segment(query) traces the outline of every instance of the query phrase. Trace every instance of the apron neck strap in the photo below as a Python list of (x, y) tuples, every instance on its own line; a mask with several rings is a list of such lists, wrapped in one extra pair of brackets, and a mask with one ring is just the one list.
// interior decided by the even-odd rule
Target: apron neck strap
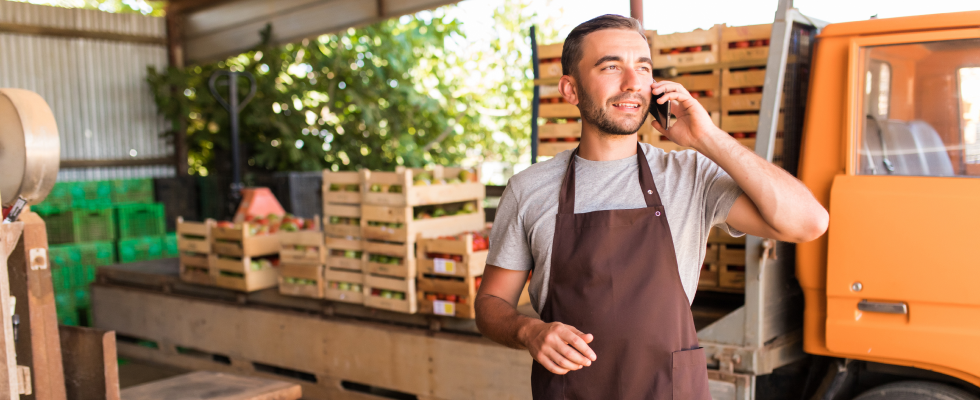
[[(639, 174), (639, 181), (644, 199), (648, 207), (662, 206), (662, 202), (651, 172), (645, 155), (639, 143), (637, 143), (637, 159)], [(575, 162), (580, 148), (576, 148), (571, 155), (562, 184), (559, 197), (559, 214), (574, 214), (575, 196)]]

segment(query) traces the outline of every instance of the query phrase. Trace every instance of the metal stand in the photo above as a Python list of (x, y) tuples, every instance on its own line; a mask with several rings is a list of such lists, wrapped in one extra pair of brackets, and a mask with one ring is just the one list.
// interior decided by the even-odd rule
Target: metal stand
[[(233, 180), (230, 187), (231, 191), (228, 205), (230, 214), (234, 215), (242, 196), (241, 191), (243, 187), (241, 179), (241, 150), (239, 142), (239, 114), (255, 95), (257, 85), (254, 76), (248, 72), (238, 72), (221, 70), (213, 73), (209, 79), (208, 85), (213, 97), (230, 113), (231, 133), (232, 161)], [(243, 100), (238, 100), (238, 77), (246, 77), (250, 83), (249, 91)], [(218, 78), (226, 75), (229, 94), (227, 102), (219, 93), (216, 86)]]
[[(538, 120), (540, 100), (540, 87), (536, 83), (533, 88), (531, 127), (531, 164), (537, 163), (538, 143)], [(534, 79), (540, 79), (536, 34), (536, 27), (531, 25), (530, 32), (532, 55), (532, 62)]]

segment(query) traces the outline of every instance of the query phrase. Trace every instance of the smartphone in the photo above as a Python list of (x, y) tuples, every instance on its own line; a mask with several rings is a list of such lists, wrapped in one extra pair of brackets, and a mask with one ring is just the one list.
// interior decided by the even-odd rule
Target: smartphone
[(670, 125), (670, 101), (666, 102), (663, 104), (658, 104), (657, 102), (666, 92), (659, 94), (653, 94), (651, 101), (650, 112), (658, 123), (666, 130), (668, 130)]

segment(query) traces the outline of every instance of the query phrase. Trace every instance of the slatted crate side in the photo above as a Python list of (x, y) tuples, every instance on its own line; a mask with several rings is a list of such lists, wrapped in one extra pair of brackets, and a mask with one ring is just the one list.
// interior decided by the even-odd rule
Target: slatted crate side
[[(333, 269), (339, 269), (353, 271), (362, 271), (366, 259), (364, 253), (364, 241), (344, 238), (328, 237), (325, 238), (326, 259), (325, 263), (328, 268)], [(334, 253), (343, 252), (343, 256)]]
[(741, 245), (728, 245), (722, 244), (719, 250), (719, 286), (725, 288), (744, 288), (745, 284), (745, 248)]
[[(431, 239), (423, 238), (418, 240), (416, 254), (418, 266), (418, 273), (420, 278), (427, 274), (434, 275), (457, 277), (469, 277), (482, 276), (484, 271), (488, 254), (488, 250), (473, 251), (473, 245), (474, 235), (466, 234), (458, 240), (438, 239)], [(428, 257), (433, 254), (459, 256), (459, 261), (451, 259)]]
[(693, 95), (702, 105), (706, 111), (712, 112), (721, 110), (722, 86), (721, 79), (721, 71), (716, 69), (712, 69), (701, 73), (686, 73), (672, 78), (666, 79), (679, 83)]
[(325, 284), (323, 275), (324, 269), (323, 265), (295, 264), (289, 264), (283, 261), (279, 268), (278, 281), (278, 285), (279, 293), (284, 295), (301, 297), (316, 298), (323, 298)]
[[(476, 200), (476, 212), (470, 214), (450, 215), (440, 217), (414, 220), (412, 207), (398, 207), (367, 205), (362, 205), (362, 213), (361, 226), (364, 239), (403, 243), (413, 241), (417, 235), (421, 234), (427, 237), (434, 237), (459, 234), (464, 232), (482, 230), (486, 225), (482, 199)], [(371, 226), (377, 222), (396, 226)]]
[(540, 139), (581, 138), (582, 129), (582, 125), (580, 121), (576, 120), (570, 120), (570, 122), (560, 123), (554, 123), (550, 122), (545, 124), (539, 125), (538, 134)]
[(559, 57), (556, 59), (548, 59), (542, 60), (539, 64), (539, 79), (555, 78), (559, 78), (563, 76), (563, 71), (561, 62)]
[[(324, 298), (331, 300), (356, 304), (362, 304), (364, 299), (364, 284), (365, 274), (358, 272), (353, 272), (341, 270), (335, 270), (328, 268), (324, 271)], [(333, 284), (336, 283), (336, 288)]]
[[(468, 277), (461, 279), (444, 279), (419, 277), (418, 282), (419, 312), (423, 313), (462, 318), (475, 318), (474, 300), (476, 296), (475, 277)], [(455, 296), (457, 301), (434, 299), (434, 294)]]
[(719, 36), (722, 25), (716, 25), (706, 30), (700, 29), (694, 31), (661, 35), (652, 30), (652, 35), (648, 34), (648, 38), (651, 42), (651, 51), (654, 68), (677, 67), (684, 67), (715, 64), (719, 62)]
[(562, 98), (560, 102), (539, 105), (539, 118), (580, 118), (581, 114), (578, 107), (569, 103), (565, 102)]
[(563, 42), (544, 45), (538, 45), (537, 50), (537, 55), (539, 60), (556, 59), (560, 59), (562, 54), (563, 48)]
[(292, 232), (281, 232), (278, 234), (280, 239), (280, 260), (291, 264), (320, 265), (324, 264), (326, 260), (326, 252), (324, 236), (323, 232), (318, 230), (303, 230)]
[(577, 141), (565, 142), (566, 141), (558, 142), (539, 143), (538, 148), (538, 155), (541, 156), (553, 157), (562, 152), (572, 150), (579, 146), (580, 142), (576, 140)]
[[(729, 133), (740, 132), (755, 132), (758, 130), (759, 118), (759, 114), (755, 113), (749, 114), (737, 114), (729, 113), (721, 116), (721, 129)], [(777, 124), (777, 132), (781, 132), (784, 131), (785, 122), (784, 113), (780, 112)]]
[(178, 248), (181, 252), (187, 252), (203, 254), (207, 254), (211, 252), (211, 245), (212, 239), (211, 232), (217, 222), (213, 219), (208, 219), (203, 222), (192, 222), (184, 221), (183, 217), (177, 217), (176, 229)]
[[(364, 189), (364, 180), (363, 173), (359, 171), (355, 172), (348, 171), (336, 172), (324, 169), (322, 178), (323, 184), (322, 188), (323, 194), (324, 209), (328, 208), (328, 203), (347, 204), (360, 204), (362, 200), (362, 193)], [(347, 190), (355, 188), (356, 186), (356, 190)]]
[(323, 228), (326, 235), (338, 237), (346, 237), (357, 238), (361, 237), (361, 205), (345, 205), (333, 203), (325, 204), (323, 222)]
[(210, 273), (208, 256), (192, 256), (181, 254), (180, 259), (179, 276), (181, 281), (203, 285), (215, 285), (214, 277)]
[(699, 288), (710, 288), (718, 286), (718, 264), (717, 266), (720, 245), (710, 243), (706, 245), (706, 250), (702, 268), (700, 272), (698, 284)]
[[(439, 181), (450, 181), (460, 176), (461, 168), (444, 167), (438, 166), (431, 171), (432, 184), (413, 184), (421, 171), (410, 169), (392, 172), (369, 171), (365, 173), (366, 185), (369, 189), (364, 198), (364, 205), (405, 206), (416, 206), (445, 204), (485, 198), (485, 186), (479, 182), (479, 169), (467, 171), (475, 177), (475, 181), (466, 181), (459, 183), (435, 183)], [(383, 187), (401, 186), (400, 192), (383, 191)]]
[(539, 96), (542, 100), (547, 99), (557, 99), (563, 97), (561, 94), (557, 85), (539, 85)]
[(721, 29), (721, 39), (720, 48), (721, 62), (757, 62), (763, 65), (767, 62), (772, 24), (762, 24), (758, 25), (733, 27), (725, 27)]
[(366, 240), (364, 243), (364, 253), (363, 264), (365, 273), (396, 277), (401, 278), (412, 278), (416, 276), (416, 271), (415, 244), (414, 240), (403, 243), (381, 242)]
[[(371, 274), (365, 274), (364, 279), (364, 305), (368, 307), (383, 309), (391, 311), (413, 314), (417, 313), (418, 305), (416, 290), (416, 281), (414, 275), (410, 278), (397, 278), (382, 276)], [(375, 294), (375, 290), (380, 291), (392, 291), (402, 293), (402, 299), (392, 298), (385, 298)]]
[(114, 241), (118, 236), (116, 226), (116, 221), (113, 208), (109, 207), (95, 207), (97, 208), (79, 209), (73, 209), (72, 214), (73, 221), (72, 225), (74, 236), (77, 241)]
[(250, 234), (251, 224), (245, 223), (241, 225), (233, 227), (214, 227), (212, 231), (212, 252), (216, 254), (239, 257), (252, 257), (272, 255), (278, 255), (280, 248), (279, 233), (255, 235)]
[(214, 286), (245, 292), (249, 292), (276, 287), (278, 283), (278, 273), (276, 268), (266, 267), (256, 270), (250, 268), (252, 258), (248, 256), (240, 258), (232, 258), (213, 254), (209, 256), (210, 273)]

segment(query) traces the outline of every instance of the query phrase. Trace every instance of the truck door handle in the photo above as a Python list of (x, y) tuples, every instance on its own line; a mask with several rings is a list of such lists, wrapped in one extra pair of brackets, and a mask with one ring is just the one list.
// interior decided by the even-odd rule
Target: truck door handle
[(860, 301), (858, 304), (858, 310), (866, 312), (873, 312), (891, 314), (908, 314), (908, 305), (904, 302), (891, 303), (887, 302), (872, 302), (865, 299)]

